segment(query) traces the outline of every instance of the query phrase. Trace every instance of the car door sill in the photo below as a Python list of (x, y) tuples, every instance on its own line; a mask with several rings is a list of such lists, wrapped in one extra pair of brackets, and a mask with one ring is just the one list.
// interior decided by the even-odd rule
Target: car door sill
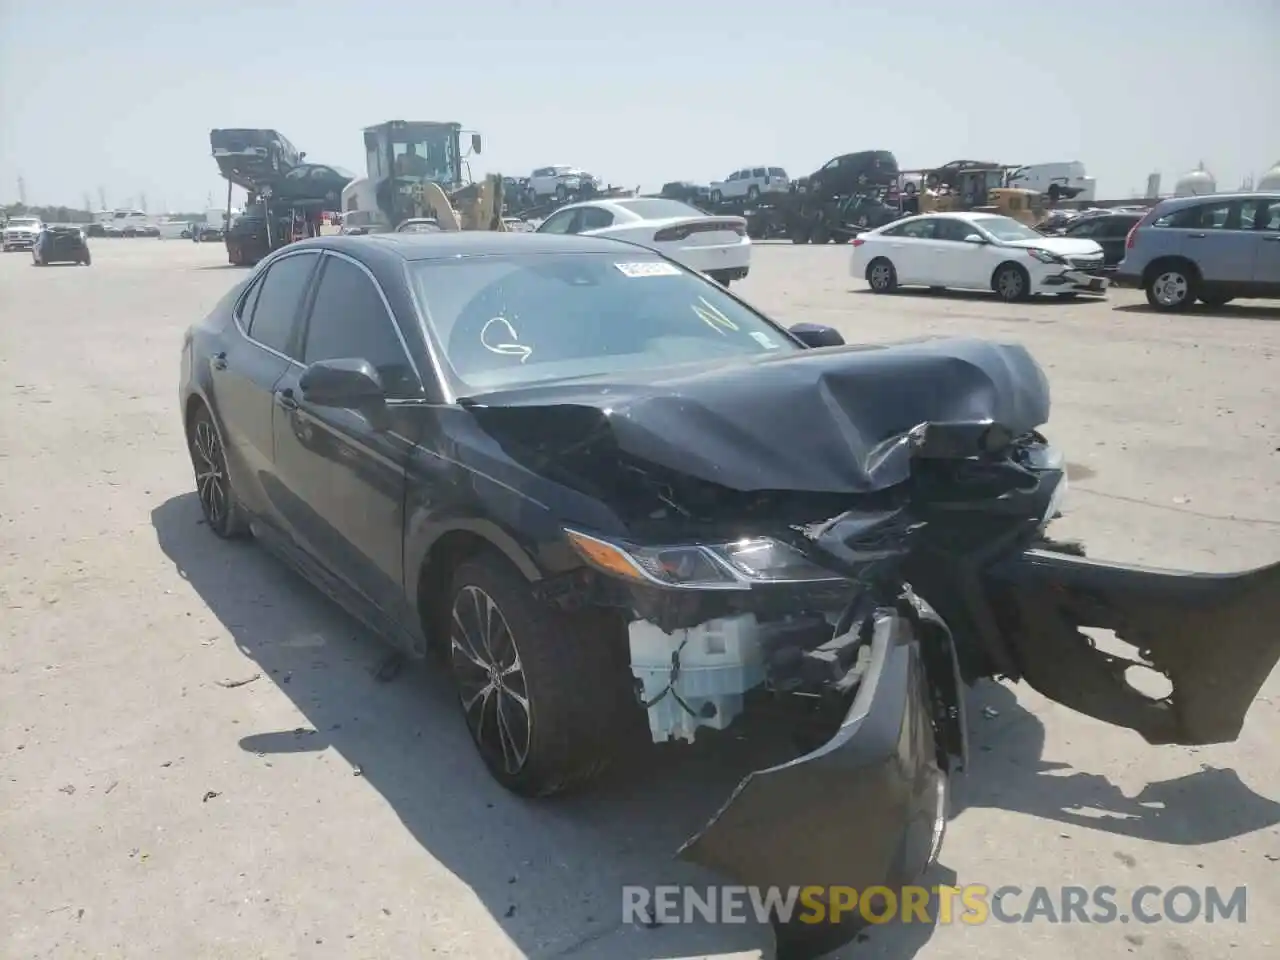
[(252, 532), (260, 544), (270, 553), (385, 642), (406, 653), (416, 656), (421, 653), (421, 642), (410, 636), (382, 610), (352, 589), (268, 523), (255, 519), (251, 524)]

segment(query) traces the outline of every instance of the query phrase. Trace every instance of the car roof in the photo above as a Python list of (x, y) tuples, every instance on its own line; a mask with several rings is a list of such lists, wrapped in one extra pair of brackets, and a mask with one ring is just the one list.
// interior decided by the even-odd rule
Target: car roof
[(444, 231), (437, 233), (381, 233), (362, 236), (329, 236), (302, 240), (283, 249), (325, 248), (348, 254), (358, 259), (390, 257), (406, 261), (430, 260), (464, 256), (501, 256), (525, 254), (568, 254), (605, 253), (611, 248), (628, 251), (633, 256), (645, 252), (657, 257), (655, 252), (638, 249), (635, 245), (605, 238), (501, 231)]
[(1217, 193), (1167, 198), (1161, 201), (1159, 205), (1163, 210), (1175, 209), (1193, 205), (1204, 202), (1228, 202), (1236, 200), (1251, 200), (1260, 201), (1280, 199), (1280, 193), (1266, 192), (1233, 192), (1229, 193)]

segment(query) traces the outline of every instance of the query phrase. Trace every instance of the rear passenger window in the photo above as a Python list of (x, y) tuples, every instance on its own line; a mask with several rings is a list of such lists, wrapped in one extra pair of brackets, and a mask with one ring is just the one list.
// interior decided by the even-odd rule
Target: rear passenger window
[(283, 258), (270, 265), (260, 284), (261, 290), (257, 295), (247, 331), (249, 336), (260, 344), (286, 356), (290, 356), (289, 347), (293, 325), (306, 292), (309, 279), (318, 258), (315, 254), (298, 254)]
[(787, 176), (786, 171), (782, 168), (772, 167), (768, 169), (768, 175), (772, 177), (785, 179)]
[(762, 178), (766, 176), (766, 172), (765, 168), (754, 168), (751, 172), (753, 177)]
[(1264, 201), (1260, 208), (1260, 213), (1255, 223), (1255, 229), (1274, 231), (1280, 231), (1280, 199), (1269, 201)]

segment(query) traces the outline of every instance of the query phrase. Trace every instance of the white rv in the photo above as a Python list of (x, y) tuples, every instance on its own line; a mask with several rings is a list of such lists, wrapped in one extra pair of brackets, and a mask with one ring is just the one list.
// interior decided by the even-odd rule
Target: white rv
[(1096, 200), (1096, 180), (1086, 175), (1084, 164), (1079, 161), (1071, 161), (1030, 165), (1013, 168), (1008, 174), (1007, 186), (1038, 191), (1052, 202), (1062, 199), (1085, 201)]

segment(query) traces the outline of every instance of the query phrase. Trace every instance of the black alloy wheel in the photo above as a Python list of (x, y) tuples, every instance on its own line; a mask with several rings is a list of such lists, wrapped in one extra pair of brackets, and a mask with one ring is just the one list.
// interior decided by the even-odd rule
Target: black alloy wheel
[(189, 446), (196, 482), (196, 491), (206, 523), (217, 536), (227, 539), (242, 536), (248, 528), (232, 488), (221, 438), (207, 409), (201, 407), (192, 420), (189, 435)]
[(455, 594), (451, 610), (450, 659), (466, 724), (487, 765), (504, 782), (520, 776), (529, 760), (533, 721), (523, 664), (511, 629), (499, 605), (482, 587), (475, 584), (464, 584)]

